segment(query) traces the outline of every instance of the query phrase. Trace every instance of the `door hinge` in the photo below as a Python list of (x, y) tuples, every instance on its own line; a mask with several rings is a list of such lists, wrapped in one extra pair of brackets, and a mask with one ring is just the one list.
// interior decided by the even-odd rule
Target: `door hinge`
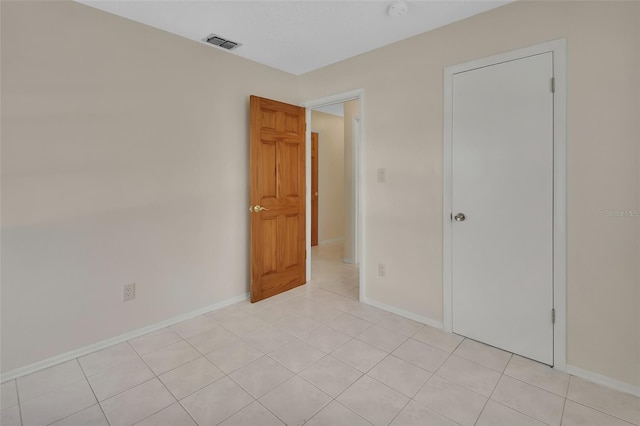
[(307, 258), (307, 251), (305, 248), (305, 261)]
[(551, 79), (551, 92), (554, 93), (555, 93), (555, 79), (553, 76)]
[(555, 320), (556, 316), (555, 309), (552, 309), (551, 312), (551, 316), (552, 324), (555, 324)]

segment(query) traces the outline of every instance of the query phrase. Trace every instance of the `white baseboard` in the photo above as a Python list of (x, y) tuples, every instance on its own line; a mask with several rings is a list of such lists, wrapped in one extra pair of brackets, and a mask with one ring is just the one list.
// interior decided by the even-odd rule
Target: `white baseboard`
[(388, 305), (379, 302), (371, 299), (365, 298), (361, 298), (360, 302), (370, 305), (375, 307), (404, 317), (439, 329), (443, 328), (442, 322), (418, 315), (411, 312)]
[(203, 314), (220, 309), (225, 307), (247, 299), (249, 295), (248, 293), (243, 295), (230, 298), (212, 305), (207, 306), (188, 313), (184, 314), (141, 328), (75, 350), (40, 361), (26, 366), (3, 373), (0, 377), (0, 383), (1, 383), (42, 370), (61, 363), (71, 360), (108, 347), (146, 334)]
[(611, 388), (618, 391), (640, 397), (640, 386), (632, 385), (594, 372), (570, 365), (566, 365), (566, 372), (577, 377)]
[[(0, 377), (0, 383), (15, 379), (94, 352), (105, 348), (158, 330), (209, 312), (217, 310), (247, 299), (249, 294), (234, 297), (206, 307), (184, 314), (117, 336), (53, 357), (3, 373)], [(577, 377), (611, 388), (618, 391), (640, 397), (640, 386), (631, 385), (594, 372), (567, 364), (566, 372)], [(443, 327), (442, 322), (425, 317), (366, 298), (361, 298), (361, 302), (439, 329)]]
[(320, 241), (319, 240), (318, 245), (326, 245), (336, 243), (345, 241), (344, 240), (343, 236), (338, 238), (331, 239)]
[[(610, 388), (618, 391), (640, 397), (640, 387), (617, 380), (594, 372), (570, 365), (567, 365), (565, 371), (569, 374)], [(425, 317), (388, 305), (379, 302), (365, 297), (361, 297), (360, 302), (373, 306), (378, 308), (419, 322), (440, 329), (444, 328), (442, 322)]]

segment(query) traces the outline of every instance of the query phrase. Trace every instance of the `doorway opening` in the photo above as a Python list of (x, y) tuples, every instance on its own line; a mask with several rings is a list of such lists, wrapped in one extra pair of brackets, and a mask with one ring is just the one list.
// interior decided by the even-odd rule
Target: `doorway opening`
[(308, 102), (304, 104), (307, 108), (307, 187), (311, 189), (307, 194), (307, 282), (316, 287), (349, 298), (359, 300), (363, 291), (360, 267), (363, 262), (362, 249), (362, 190), (361, 186), (362, 156), (362, 90)]

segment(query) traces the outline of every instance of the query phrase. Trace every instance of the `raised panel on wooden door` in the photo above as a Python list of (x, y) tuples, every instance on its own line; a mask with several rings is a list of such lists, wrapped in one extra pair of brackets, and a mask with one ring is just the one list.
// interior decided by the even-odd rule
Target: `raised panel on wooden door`
[(260, 218), (261, 224), (260, 247), (263, 267), (262, 276), (274, 273), (278, 271), (278, 258), (277, 254), (278, 240), (278, 220), (277, 216), (266, 217), (264, 215)]
[(284, 202), (297, 204), (300, 196), (300, 188), (301, 184), (300, 180), (300, 145), (296, 143), (281, 142), (279, 146), (281, 150), (281, 155), (282, 167), (279, 167), (279, 181), (281, 189), (280, 198), (285, 198)]
[(267, 200), (274, 200), (278, 197), (277, 184), (278, 154), (278, 150), (277, 143), (269, 141), (261, 140), (261, 156), (262, 158), (260, 170), (260, 182), (261, 204), (267, 204)]
[(300, 214), (290, 214), (288, 215), (283, 215), (283, 224), (282, 231), (283, 233), (281, 241), (282, 247), (281, 254), (282, 258), (280, 263), (282, 270), (284, 270), (300, 266), (300, 259), (298, 254), (299, 248), (300, 224)]
[(276, 130), (277, 118), (278, 111), (262, 110), (261, 115), (261, 129), (269, 129)]
[(292, 133), (297, 135), (299, 132), (300, 128), (300, 124), (298, 116), (291, 114), (284, 113), (284, 118), (285, 116), (284, 123), (284, 130), (287, 132)]

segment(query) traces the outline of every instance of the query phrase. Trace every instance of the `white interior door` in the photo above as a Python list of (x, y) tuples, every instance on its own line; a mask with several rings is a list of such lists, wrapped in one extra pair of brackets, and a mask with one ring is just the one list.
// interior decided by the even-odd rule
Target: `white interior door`
[[(452, 155), (452, 208), (454, 219), (452, 227), (452, 327), (454, 332), (547, 364), (553, 364), (553, 129), (553, 95), (551, 87), (553, 72), (553, 56), (550, 52), (453, 74)], [(456, 222), (455, 217), (460, 212), (466, 217)]]

